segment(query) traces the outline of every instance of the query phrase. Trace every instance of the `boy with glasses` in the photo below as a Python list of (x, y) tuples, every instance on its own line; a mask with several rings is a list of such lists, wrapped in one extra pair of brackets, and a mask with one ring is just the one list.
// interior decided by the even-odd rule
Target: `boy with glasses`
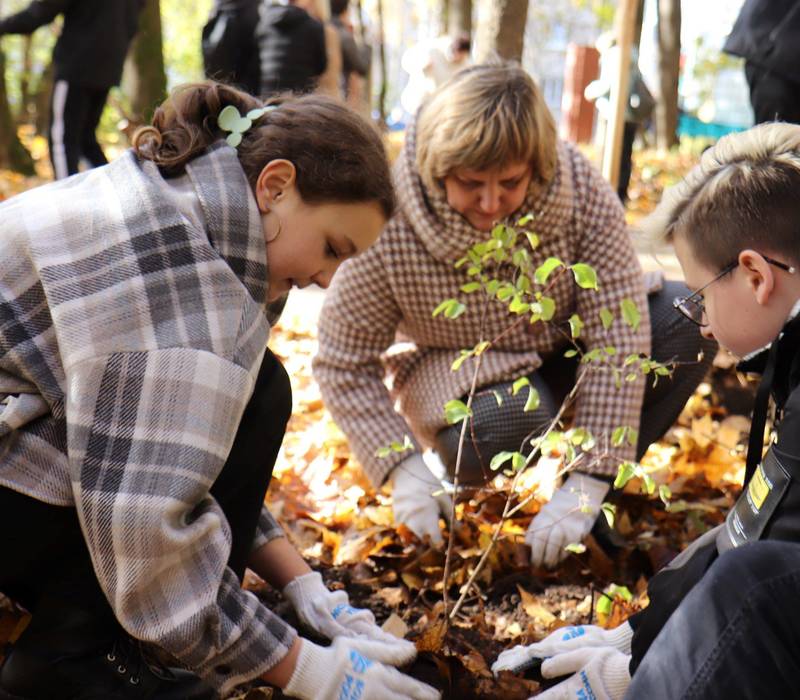
[[(701, 327), (701, 333), (744, 359), (741, 369), (762, 373), (754, 409), (743, 492), (723, 524), (701, 536), (648, 583), (649, 606), (616, 629), (604, 630), (589, 626), (558, 630), (540, 643), (503, 652), (492, 669), (522, 669), (536, 658), (546, 657), (541, 674), (551, 678), (574, 674), (537, 698), (548, 700), (585, 697), (637, 699), (795, 697), (800, 649), (800, 609), (785, 602), (795, 600), (800, 589), (800, 275), (796, 274), (800, 256), (798, 196), (800, 189), (800, 126), (772, 123), (721, 139), (681, 183), (667, 191), (657, 210), (644, 225), (651, 239), (672, 242), (692, 294), (674, 300), (675, 309)], [(775, 400), (776, 434), (762, 458), (769, 395)]]

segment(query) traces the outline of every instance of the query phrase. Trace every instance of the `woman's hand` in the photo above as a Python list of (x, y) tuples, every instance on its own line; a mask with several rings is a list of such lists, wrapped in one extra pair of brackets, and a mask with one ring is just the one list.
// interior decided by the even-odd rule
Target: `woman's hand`
[(374, 645), (371, 640), (337, 637), (330, 647), (322, 647), (303, 639), (294, 672), (283, 690), (287, 695), (305, 700), (339, 700), (343, 698), (363, 700), (383, 700), (388, 697), (397, 700), (439, 700), (441, 694), (433, 688), (379, 662), (374, 656)]
[(295, 578), (283, 590), (283, 594), (289, 599), (303, 624), (318, 633), (330, 639), (342, 637), (356, 638), (369, 641), (370, 657), (381, 662), (399, 666), (406, 664), (416, 657), (416, 649), (413, 643), (393, 636), (383, 631), (376, 625), (374, 616), (369, 610), (356, 608), (350, 605), (347, 593), (343, 590), (335, 591), (328, 590), (318, 572), (312, 572)]

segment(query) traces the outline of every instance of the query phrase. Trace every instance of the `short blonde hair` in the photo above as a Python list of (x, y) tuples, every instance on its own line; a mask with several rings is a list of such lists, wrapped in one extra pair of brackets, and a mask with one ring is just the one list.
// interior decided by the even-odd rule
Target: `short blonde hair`
[(738, 251), (748, 248), (783, 254), (795, 263), (800, 262), (800, 126), (786, 123), (771, 123), (756, 126), (746, 131), (725, 136), (703, 154), (700, 161), (680, 183), (666, 190), (656, 210), (642, 222), (640, 229), (653, 244), (670, 242), (677, 236), (686, 237), (697, 260), (712, 268), (721, 269), (734, 260)]
[(498, 62), (468, 67), (460, 71), (442, 86), (423, 107), (418, 117), (416, 150), (417, 168), (426, 187), (441, 190), (441, 180), (455, 170), (465, 168), (477, 170), (500, 167), (519, 162), (531, 162), (534, 179), (544, 183), (550, 182), (554, 174), (557, 160), (555, 123), (539, 90), (529, 75), (516, 64)]

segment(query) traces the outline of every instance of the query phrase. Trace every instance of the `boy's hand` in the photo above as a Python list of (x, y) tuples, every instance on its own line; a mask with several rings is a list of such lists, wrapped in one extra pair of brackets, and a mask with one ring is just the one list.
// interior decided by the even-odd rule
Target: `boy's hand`
[(344, 699), (377, 700), (392, 698), (399, 700), (439, 700), (441, 694), (433, 688), (380, 663), (365, 654), (372, 654), (372, 641), (338, 637), (330, 647), (321, 647), (304, 639), (294, 671), (284, 690), (284, 694), (304, 700), (340, 700)]
[(291, 602), (301, 621), (311, 629), (330, 639), (341, 637), (359, 637), (370, 642), (369, 653), (372, 658), (381, 662), (399, 666), (406, 664), (416, 657), (416, 648), (413, 643), (393, 636), (383, 631), (376, 625), (374, 615), (368, 610), (351, 607), (346, 591), (331, 591), (324, 585), (321, 575), (317, 572), (312, 572), (296, 578), (283, 589), (283, 593)]
[(442, 536), (439, 524), (440, 513), (448, 520), (451, 514), (452, 500), (445, 491), (441, 481), (433, 475), (419, 453), (410, 456), (396, 466), (391, 474), (394, 519), (396, 523), (403, 523), (422, 539), (427, 535), (435, 546), (442, 543)]
[(574, 674), (559, 684), (539, 694), (534, 700), (573, 700), (584, 697), (599, 700), (622, 700), (631, 680), (629, 670), (630, 656), (612, 648), (606, 647), (590, 647), (560, 654), (548, 659), (542, 664), (541, 673), (544, 678), (556, 678), (570, 674)]
[(584, 625), (559, 628), (539, 642), (526, 646), (518, 645), (501, 653), (490, 669), (496, 674), (501, 671), (509, 671), (517, 673), (523, 670), (533, 658), (547, 658), (578, 649), (603, 647), (615, 649), (625, 654), (630, 654), (631, 640), (634, 633), (628, 621), (616, 628), (608, 630), (592, 625)]
[(543, 566), (553, 568), (567, 556), (566, 546), (572, 543), (578, 543), (589, 533), (600, 511), (603, 499), (610, 488), (608, 483), (583, 474), (573, 473), (555, 493), (549, 502), (545, 504), (531, 522), (525, 537), (526, 543), (531, 546), (531, 563), (535, 566)]

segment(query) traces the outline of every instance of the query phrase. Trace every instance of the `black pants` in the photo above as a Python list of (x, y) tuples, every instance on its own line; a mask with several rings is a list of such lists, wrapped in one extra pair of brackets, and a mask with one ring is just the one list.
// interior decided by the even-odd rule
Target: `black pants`
[(747, 61), (745, 65), (745, 73), (750, 91), (750, 99), (754, 114), (756, 124), (774, 121), (782, 121), (800, 124), (800, 82), (789, 80), (778, 74)]
[(51, 96), (49, 144), (55, 179), (61, 179), (77, 173), (80, 160), (84, 158), (95, 168), (108, 162), (96, 138), (96, 132), (107, 98), (109, 88), (94, 88), (60, 80), (55, 82)]
[(800, 675), (800, 608), (796, 603), (800, 589), (800, 544), (794, 542), (760, 541), (728, 551), (717, 559), (670, 617), (636, 670), (626, 696), (626, 700), (761, 700), (765, 698), (798, 698), (798, 679)]
[(624, 205), (628, 199), (628, 189), (632, 173), (632, 159), (633, 147), (638, 127), (637, 122), (626, 121), (624, 127), (619, 168), (618, 197)]
[[(54, 597), (86, 609), (109, 612), (109, 607), (99, 586), (79, 524), (75, 508), (53, 506), (0, 486), (0, 591), (34, 612), (41, 601)], [(259, 372), (253, 396), (246, 407), (227, 461), (210, 490), (225, 514), (232, 532), (232, 547), (228, 564), (241, 579), (244, 575), (263, 501), (291, 411), (292, 402), (289, 378), (284, 368), (268, 349)]]
[[(555, 416), (562, 402), (574, 385), (577, 367), (577, 360), (564, 358), (560, 352), (529, 377), (540, 396), (539, 409), (527, 413), (523, 411), (528, 391), (524, 387), (515, 397), (510, 394), (511, 382), (482, 388), (473, 400), (472, 428), (465, 441), (459, 480), (467, 484), (479, 484), (494, 476), (488, 466), (492, 456), (502, 451), (515, 451), (523, 448), (526, 437), (545, 429)], [(661, 437), (677, 418), (689, 397), (708, 371), (717, 349), (716, 342), (703, 339), (696, 326), (674, 310), (672, 302), (676, 296), (686, 296), (689, 292), (682, 282), (666, 281), (662, 290), (648, 297), (652, 337), (652, 357), (661, 362), (679, 361), (672, 377), (660, 377), (656, 386), (648, 379), (643, 402), (636, 458), (640, 459), (651, 443)], [(454, 471), (461, 426), (444, 428), (436, 437), (435, 448), (452, 475)], [(502, 405), (498, 406), (495, 391), (503, 398)], [(697, 360), (702, 351), (703, 359)]]

